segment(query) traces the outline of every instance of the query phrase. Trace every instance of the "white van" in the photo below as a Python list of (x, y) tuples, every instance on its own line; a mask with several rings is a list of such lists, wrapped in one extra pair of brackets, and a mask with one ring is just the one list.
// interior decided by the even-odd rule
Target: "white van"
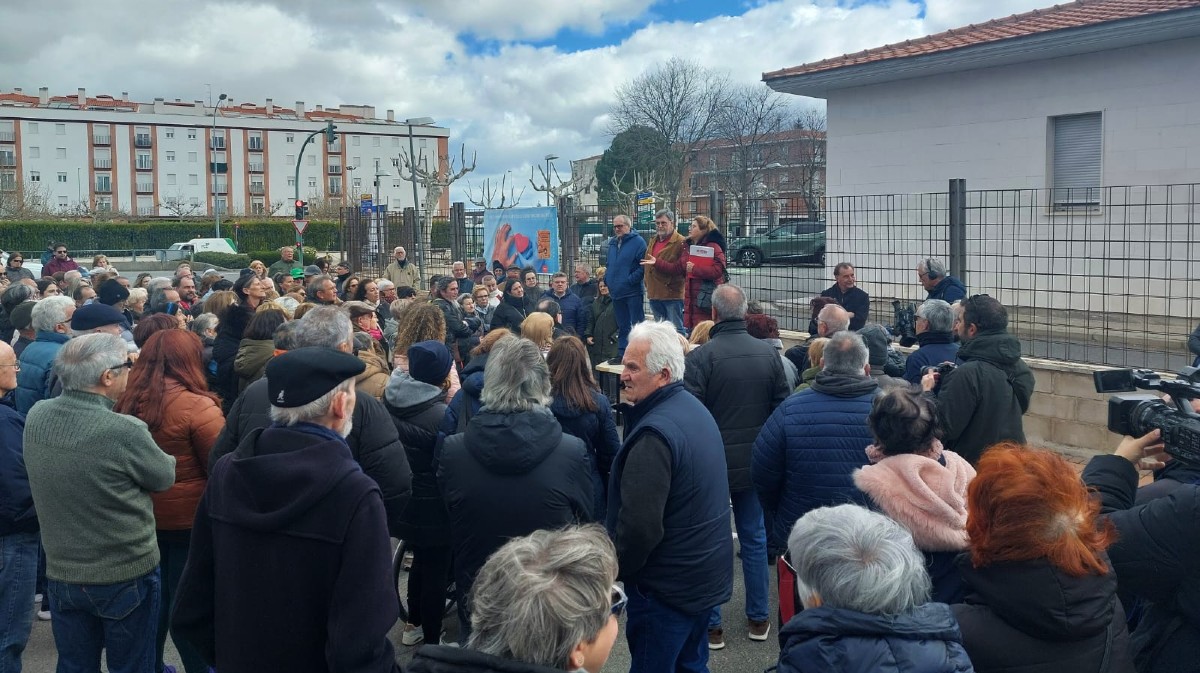
[(156, 251), (156, 256), (159, 262), (189, 259), (193, 253), (204, 252), (216, 252), (232, 254), (237, 254), (237, 250), (230, 239), (222, 238), (195, 238), (183, 243), (174, 243), (168, 249)]
[(602, 244), (609, 239), (606, 235), (599, 233), (590, 233), (584, 235), (580, 247), (580, 253), (584, 255), (589, 254), (596, 254), (600, 252)]

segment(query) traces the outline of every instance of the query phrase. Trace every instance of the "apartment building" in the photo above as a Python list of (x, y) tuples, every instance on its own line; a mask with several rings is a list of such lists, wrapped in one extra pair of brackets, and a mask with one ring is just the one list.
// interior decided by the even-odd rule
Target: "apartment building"
[[(370, 105), (308, 108), (302, 100), (289, 107), (276, 106), (270, 98), (262, 104), (224, 101), (217, 105), (158, 98), (148, 103), (105, 95), (89, 96), (84, 88), (70, 96), (51, 96), (44, 86), (35, 96), (18, 89), (0, 93), (0, 193), (16, 194), (35, 189), (50, 207), (62, 212), (117, 211), (136, 216), (210, 215), (216, 212), (233, 215), (286, 215), (297, 192), (297, 159), (307, 136), (334, 122), (338, 140), (330, 145), (320, 134), (306, 147), (299, 168), (299, 196), (313, 203), (351, 204), (367, 193), (393, 211), (413, 205), (413, 185), (400, 177), (400, 158), (411, 146), (416, 156), (430, 166), (447, 153), (449, 131), (432, 125), (408, 125), (389, 109), (381, 120)], [(441, 208), (449, 208), (448, 195), (443, 194)], [(425, 198), (419, 184), (417, 198)]]

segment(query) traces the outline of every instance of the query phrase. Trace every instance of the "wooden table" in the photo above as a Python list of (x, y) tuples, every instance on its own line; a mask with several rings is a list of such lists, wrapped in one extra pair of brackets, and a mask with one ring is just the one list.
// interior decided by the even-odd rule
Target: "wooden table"
[(617, 406), (623, 401), (620, 377), (624, 369), (623, 365), (611, 365), (604, 362), (595, 367), (597, 374), (597, 382), (602, 392), (608, 399), (614, 411), (618, 425), (622, 425), (621, 415), (617, 410)]

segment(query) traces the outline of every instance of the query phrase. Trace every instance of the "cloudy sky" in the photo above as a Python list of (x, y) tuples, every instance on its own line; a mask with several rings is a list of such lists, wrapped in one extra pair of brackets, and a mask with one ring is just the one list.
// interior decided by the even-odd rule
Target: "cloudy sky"
[[(672, 56), (694, 59), (705, 66), (726, 70), (735, 81), (758, 82), (761, 73), (1051, 5), (1049, 0), (399, 0), (5, 0), (0, 3), (0, 24), (9, 28), (0, 44), (0, 88), (49, 86), (54, 94), (129, 92), (134, 99), (205, 99), (210, 90), (227, 92), (238, 102), (272, 99), (278, 104), (374, 104), (379, 115), (391, 107), (399, 118), (430, 116), (449, 129), (455, 154), (460, 143), (479, 154), (472, 184), (508, 171), (527, 184), (531, 167), (549, 153), (563, 157), (558, 170), (569, 172), (568, 160), (600, 153), (609, 145), (608, 114), (612, 93), (617, 86)], [(533, 205), (543, 195), (527, 188), (521, 205)], [(465, 183), (458, 183), (451, 198), (461, 200)], [(822, 102), (796, 99), (798, 107)]]

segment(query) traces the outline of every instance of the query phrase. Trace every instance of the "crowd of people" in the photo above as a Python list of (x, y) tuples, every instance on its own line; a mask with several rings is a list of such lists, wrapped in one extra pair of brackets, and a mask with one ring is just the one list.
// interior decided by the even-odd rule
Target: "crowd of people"
[[(1034, 387), (1001, 302), (968, 292), (938, 259), (921, 259), (915, 272), (929, 296), (916, 312), (916, 350), (904, 356), (876, 321), (851, 264), (838, 263), (831, 288), (814, 300), (810, 340), (784, 352), (777, 323), (727, 275), (724, 237), (708, 217), (695, 217), (682, 235), (672, 212), (663, 210), (648, 241), (616, 216), (604, 266), (541, 277), (530, 268), (455, 264), (424, 282), (401, 246), (380, 277), (360, 276), (347, 264), (300, 266), (289, 247), (269, 266), (256, 260), (233, 280), (182, 263), (170, 277), (126, 279), (99, 258), (85, 271), (57, 244), (43, 279), (22, 272), (20, 253), (8, 255), (0, 311), (0, 672), (18, 671), (34, 618), (50, 621), (62, 671), (115, 671), (174, 672), (163, 656), (170, 638), (185, 671), (398, 671), (392, 632), (405, 608), (397, 644), (412, 647), (411, 672), (601, 670), (624, 623), (632, 671), (705, 671), (732, 632), (735, 546), (744, 582), (744, 638), (766, 642), (777, 622), (780, 671), (1193, 671), (1200, 642), (1195, 544), (1200, 491), (1190, 482), (1139, 495), (1138, 468), (1161, 468), (1166, 460), (1158, 434), (1125, 439), (1114, 454), (1095, 458), (1081, 476), (1058, 454), (1026, 445), (1022, 422)], [(394, 539), (412, 553), (403, 597), (395, 594)], [(601, 374), (619, 378), (621, 399), (608, 399), (596, 383)], [(457, 602), (457, 642), (443, 630), (449, 597)], [(770, 613), (773, 568), (780, 612)]]

